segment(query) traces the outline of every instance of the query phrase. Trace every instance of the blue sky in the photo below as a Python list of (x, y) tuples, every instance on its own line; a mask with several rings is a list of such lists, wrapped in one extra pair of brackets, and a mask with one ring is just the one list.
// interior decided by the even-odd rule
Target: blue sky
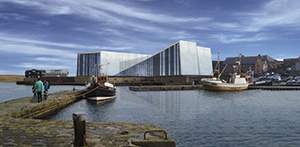
[(16, 74), (23, 75), (26, 69), (68, 69), (72, 77), (76, 72), (76, 58), (78, 52), (101, 51), (99, 50), (147, 54), (153, 54), (179, 40), (196, 42), (198, 46), (202, 46), (211, 48), (213, 59), (217, 59), (217, 51), (221, 50), (221, 59), (236, 56), (241, 53), (247, 56), (251, 56), (260, 54), (267, 55), (279, 60), (286, 58), (295, 58), (299, 56), (300, 32), (300, 1), (296, 0), (102, 0), (0, 0), (0, 74)]

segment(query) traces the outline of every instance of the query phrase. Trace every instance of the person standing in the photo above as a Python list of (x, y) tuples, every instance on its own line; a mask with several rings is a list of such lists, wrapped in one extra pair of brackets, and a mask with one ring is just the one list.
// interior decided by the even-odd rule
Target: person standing
[(38, 102), (41, 102), (42, 100), (42, 94), (43, 88), (43, 84), (40, 79), (39, 77), (38, 80), (35, 84), (35, 88), (37, 93), (38, 98)]
[(49, 82), (46, 80), (45, 80), (44, 85), (44, 96), (46, 100), (48, 96)]
[(33, 99), (37, 98), (37, 94), (35, 86), (36, 80), (34, 80), (34, 83), (32, 89), (33, 95)]

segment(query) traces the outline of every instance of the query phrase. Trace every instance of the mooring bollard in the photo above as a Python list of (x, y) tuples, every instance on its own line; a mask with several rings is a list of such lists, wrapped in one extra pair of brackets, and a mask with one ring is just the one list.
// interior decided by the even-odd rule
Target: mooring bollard
[(77, 114), (73, 113), (74, 130), (75, 134), (74, 146), (76, 147), (80, 146), (84, 146), (87, 145), (86, 140), (86, 127), (85, 114)]

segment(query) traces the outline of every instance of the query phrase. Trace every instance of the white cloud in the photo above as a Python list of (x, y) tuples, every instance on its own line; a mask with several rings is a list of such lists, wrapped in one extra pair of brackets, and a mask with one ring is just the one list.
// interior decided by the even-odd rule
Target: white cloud
[[(123, 5), (111, 2), (105, 1), (96, 1), (92, 0), (78, 1), (62, 1), (58, 0), (44, 1), (37, 1), (33, 2), (24, 0), (5, 0), (3, 1), (15, 3), (22, 5), (34, 7), (41, 10), (45, 13), (52, 15), (64, 15), (75, 14), (85, 18), (89, 18), (93, 21), (102, 22), (121, 27), (127, 26), (131, 29), (135, 29), (149, 32), (153, 31), (152, 27), (148, 24), (153, 22), (157, 23), (168, 24), (172, 23), (173, 25), (176, 23), (193, 23), (206, 22), (211, 20), (211, 18), (205, 17), (180, 17), (171, 15), (138, 8), (127, 5)], [(127, 20), (130, 19), (130, 21)]]
[(223, 43), (227, 43), (244, 42), (248, 42), (259, 41), (268, 40), (272, 38), (266, 36), (263, 34), (257, 34), (253, 36), (249, 37), (243, 36), (245, 35), (235, 34), (226, 34), (228, 35), (220, 34), (214, 34), (210, 36), (211, 38), (216, 39)]
[(52, 68), (59, 69), (66, 69), (75, 68), (71, 66), (61, 65), (54, 65), (39, 63), (22, 63), (20, 64), (13, 65), (11, 66), (30, 69), (54, 69)]
[(6, 74), (10, 74), (12, 73), (8, 70), (0, 70), (0, 74), (3, 74), (1, 75)]
[(292, 0), (271, 0), (259, 8), (253, 11), (256, 11), (254, 12), (246, 12), (236, 13), (229, 16), (235, 18), (238, 22), (239, 23), (224, 22), (215, 24), (216, 27), (220, 27), (220, 29), (222, 29), (241, 32), (258, 32), (260, 31), (276, 29), (276, 27), (286, 28), (287, 27), (294, 27), (299, 29), (300, 17), (300, 4), (298, 1)]
[[(13, 42), (12, 44), (16, 44), (14, 43), (21, 44), (30, 44), (34, 46), (38, 45), (45, 46), (53, 46), (62, 48), (79, 49), (97, 49), (114, 50), (123, 50), (130, 49), (130, 47), (122, 47), (104, 46), (96, 46), (98, 45), (92, 46), (85, 46), (76, 44), (66, 43), (60, 43), (44, 41), (37, 40), (31, 39), (24, 39), (22, 38), (27, 38), (27, 36), (15, 36), (9, 35), (2, 33), (0, 33), (0, 40), (6, 41)], [(13, 45), (12, 45), (10, 46), (15, 46)], [(43, 48), (42, 46), (41, 49)], [(0, 46), (1, 48), (1, 44)]]
[(2, 42), (2, 44), (0, 41), (0, 51), (3, 52), (16, 53), (30, 55), (35, 56), (37, 55), (58, 56), (66, 58), (76, 58), (76, 56), (77, 54), (73, 52), (64, 50), (55, 49), (43, 47), (33, 45), (21, 44), (6, 44)]

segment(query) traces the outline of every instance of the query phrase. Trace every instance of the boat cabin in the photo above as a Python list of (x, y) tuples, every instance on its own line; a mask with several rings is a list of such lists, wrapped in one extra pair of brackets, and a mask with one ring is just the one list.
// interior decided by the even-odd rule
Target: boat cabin
[(96, 82), (100, 85), (104, 85), (106, 81), (107, 82), (108, 82), (108, 78), (105, 76), (98, 76), (98, 82)]

